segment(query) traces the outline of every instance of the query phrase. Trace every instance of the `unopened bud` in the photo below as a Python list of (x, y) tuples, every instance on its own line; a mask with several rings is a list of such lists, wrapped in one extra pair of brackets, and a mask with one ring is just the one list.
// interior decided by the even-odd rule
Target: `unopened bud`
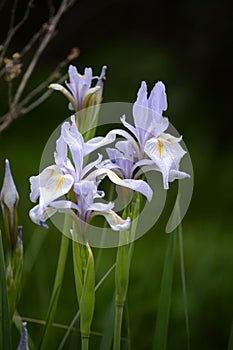
[(17, 350), (29, 350), (28, 341), (27, 327), (27, 323), (25, 322), (23, 322), (22, 325), (22, 331), (19, 345), (18, 346)]
[(3, 216), (6, 232), (7, 238), (9, 245), (13, 250), (17, 242), (18, 238), (18, 214), (17, 209), (19, 197), (13, 178), (11, 173), (9, 160), (5, 160), (5, 175), (2, 190), (0, 194), (0, 198)]

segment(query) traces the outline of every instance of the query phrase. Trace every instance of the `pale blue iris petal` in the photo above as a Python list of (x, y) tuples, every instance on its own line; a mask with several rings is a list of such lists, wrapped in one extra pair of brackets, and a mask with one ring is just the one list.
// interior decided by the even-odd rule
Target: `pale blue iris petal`
[(156, 112), (160, 115), (162, 115), (163, 111), (167, 110), (167, 98), (165, 90), (165, 85), (160, 81), (156, 83), (150, 94), (148, 101), (148, 107), (155, 111)]
[(85, 68), (83, 80), (84, 78), (85, 81), (86, 88), (87, 90), (90, 89), (92, 81), (93, 74), (92, 72), (92, 68)]
[(39, 175), (37, 176), (31, 176), (29, 180), (31, 185), (31, 187), (30, 200), (35, 203), (39, 197), (40, 196), (39, 181)]
[(61, 136), (57, 139), (56, 144), (56, 152), (54, 154), (55, 163), (59, 166), (59, 165), (63, 166), (66, 162), (67, 158), (67, 144), (64, 140), (62, 136)]
[(115, 231), (125, 230), (129, 229), (130, 225), (130, 220), (129, 216), (126, 220), (123, 219), (112, 210), (113, 206), (112, 202), (107, 204), (99, 203), (93, 203), (93, 205), (88, 209), (93, 212), (90, 216), (94, 217), (92, 216), (100, 215), (104, 216), (107, 221), (112, 229)]
[(146, 197), (148, 201), (151, 201), (153, 194), (153, 192), (149, 185), (145, 181), (138, 179), (140, 180), (132, 179), (125, 179), (121, 181), (125, 182), (123, 183), (125, 184), (121, 183), (120, 185), (131, 189), (138, 192), (142, 194)]
[(70, 104), (69, 105), (71, 110), (76, 110), (76, 106), (77, 102), (74, 93), (73, 95), (73, 91), (69, 87), (68, 85), (70, 84), (66, 83), (66, 84), (69, 89), (69, 90), (65, 88), (61, 85), (56, 83), (48, 85), (50, 86), (48, 87), (51, 88), (54, 90), (62, 92), (65, 96), (70, 102)]
[(101, 73), (96, 84), (97, 87), (98, 85), (101, 89), (102, 91), (103, 87), (106, 74), (107, 66), (103, 66), (102, 69)]
[(137, 129), (127, 122), (126, 123), (126, 118), (124, 114), (120, 119), (123, 125), (135, 136), (138, 141), (139, 139), (139, 133)]
[(143, 194), (149, 200), (151, 200), (153, 192), (152, 191), (149, 185), (145, 182), (141, 180), (127, 179), (121, 179), (118, 175), (117, 177), (116, 173), (109, 169), (107, 169), (101, 168), (103, 169), (99, 169), (95, 172), (95, 176), (98, 180), (98, 178), (103, 179), (107, 176), (111, 182), (115, 183), (117, 185), (133, 190), (137, 191)]
[(76, 193), (77, 197), (77, 205), (80, 216), (82, 220), (86, 221), (86, 214), (90, 205), (94, 202), (94, 198), (99, 197), (99, 195), (97, 191), (97, 187), (93, 181), (90, 181), (84, 180), (75, 184), (74, 185), (74, 192)]
[(89, 206), (88, 210), (91, 211), (97, 211), (99, 212), (112, 210), (114, 207), (114, 203), (112, 202), (108, 202), (110, 203), (93, 203)]
[(100, 154), (98, 154), (98, 158), (94, 161), (90, 163), (83, 168), (81, 172), (81, 178), (84, 178), (89, 172), (89, 171), (95, 167), (99, 167), (97, 166), (101, 163), (103, 156)]
[(159, 168), (162, 174), (163, 178), (164, 188), (168, 190), (169, 186), (168, 184), (171, 170), (176, 172), (179, 171), (179, 165), (180, 161), (186, 152), (182, 148), (179, 143), (180, 138), (171, 138), (167, 136), (170, 134), (163, 134), (163, 136), (158, 139), (153, 139), (149, 140), (146, 144), (145, 149), (146, 154), (150, 157)]
[(78, 130), (76, 125), (74, 116), (72, 116), (71, 119), (72, 124), (71, 124), (67, 122), (62, 125), (61, 134), (65, 142), (66, 142), (70, 149), (72, 156), (73, 161), (75, 165), (76, 173), (77, 176), (80, 180), (82, 166), (83, 164), (83, 153), (84, 143), (83, 138), (79, 131)]
[(172, 182), (177, 179), (181, 179), (190, 178), (190, 175), (184, 172), (178, 170), (172, 169), (171, 168), (169, 175), (169, 182)]
[(142, 80), (141, 85), (139, 89), (137, 94), (137, 98), (134, 104), (134, 105), (138, 105), (143, 106), (147, 109), (148, 108), (147, 91), (147, 85), (145, 81), (143, 81)]
[(95, 137), (87, 142), (84, 146), (84, 155), (87, 155), (94, 151), (98, 149), (115, 141), (116, 137), (116, 135), (115, 133), (110, 131), (105, 137)]

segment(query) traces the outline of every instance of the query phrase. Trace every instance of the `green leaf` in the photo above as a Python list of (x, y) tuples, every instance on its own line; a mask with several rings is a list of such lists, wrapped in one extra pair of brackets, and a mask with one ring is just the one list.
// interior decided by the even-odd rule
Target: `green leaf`
[(183, 298), (184, 305), (185, 321), (186, 326), (187, 342), (187, 349), (189, 350), (190, 348), (190, 332), (189, 321), (188, 310), (187, 293), (186, 288), (185, 269), (184, 264), (183, 245), (183, 238), (182, 227), (181, 223), (178, 227), (179, 245), (180, 258), (181, 278), (182, 282)]
[[(45, 328), (42, 337), (39, 349), (47, 349), (47, 340), (49, 336), (49, 331), (54, 319), (54, 317), (57, 307), (59, 297), (65, 268), (66, 262), (69, 243), (69, 238), (67, 237), (63, 234), (61, 240), (60, 250), (55, 279), (51, 298)], [(66, 216), (67, 224), (68, 226), (68, 220), (69, 220), (68, 216)]]
[[(59, 346), (58, 350), (59, 350), (63, 349), (67, 339), (71, 331), (75, 325), (79, 318), (80, 314), (80, 310), (78, 310), (72, 321), (69, 326)], [(95, 288), (95, 292), (97, 291), (105, 280), (113, 270), (115, 268), (115, 264), (113, 264), (107, 271), (101, 279), (97, 284)]]
[(1, 301), (0, 299), (1, 309), (0, 308), (1, 313), (0, 318), (1, 318), (1, 322), (2, 344), (2, 348), (5, 349), (10, 350), (12, 349), (11, 330), (11, 322), (9, 312), (8, 302), (8, 298), (5, 274), (5, 261), (3, 249), (2, 239), (1, 230), (0, 232), (0, 275), (1, 297)]
[(154, 350), (166, 350), (168, 328), (170, 307), (172, 286), (173, 274), (174, 257), (175, 247), (175, 242), (176, 236), (174, 232), (169, 235), (169, 240), (165, 258), (164, 267), (161, 286), (160, 296), (158, 310), (156, 325), (154, 343)]
[(113, 337), (114, 323), (115, 304), (115, 296), (113, 296), (113, 299), (108, 311), (107, 314), (104, 330), (104, 331), (100, 347), (100, 350), (110, 350), (112, 346)]

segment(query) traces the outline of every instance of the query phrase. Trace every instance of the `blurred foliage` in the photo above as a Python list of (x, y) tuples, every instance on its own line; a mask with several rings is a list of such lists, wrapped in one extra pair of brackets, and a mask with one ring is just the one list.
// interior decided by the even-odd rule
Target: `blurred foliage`
[[(227, 348), (232, 319), (232, 295), (233, 291), (232, 270), (232, 185), (231, 176), (233, 168), (232, 159), (232, 141), (228, 118), (232, 112), (230, 84), (232, 65), (228, 45), (232, 34), (232, 24), (226, 2), (197, 1), (173, 3), (158, 3), (153, 7), (153, 2), (112, 1), (107, 4), (104, 0), (99, 8), (91, 1), (87, 2), (81, 1), (64, 20), (65, 29), (56, 38), (35, 78), (39, 80), (51, 67), (55, 58), (61, 57), (68, 44), (81, 46), (81, 56), (75, 63), (81, 72), (85, 66), (92, 66), (97, 74), (103, 64), (107, 64), (108, 71), (104, 94), (104, 102), (119, 101), (133, 102), (141, 80), (146, 80), (150, 88), (158, 80), (163, 80), (167, 88), (169, 107), (167, 113), (171, 122), (183, 136), (193, 161), (194, 173), (194, 194), (189, 210), (183, 222), (184, 240), (184, 249), (192, 349), (218, 350)], [(38, 173), (40, 159), (45, 143), (52, 132), (69, 114), (66, 100), (59, 94), (54, 92), (49, 99), (34, 112), (16, 121), (0, 137), (0, 179), (2, 184), (5, 157), (10, 159), (12, 172), (20, 195), (19, 221), (22, 225), (25, 249), (24, 285), (18, 309), (21, 316), (44, 320), (47, 312), (59, 247), (60, 233), (50, 224), (49, 230), (35, 227), (28, 217), (28, 210), (33, 206), (29, 199), (29, 176)], [(164, 257), (168, 238), (164, 231), (175, 196), (175, 184), (163, 214), (152, 230), (136, 242), (132, 266), (128, 298), (128, 304), (132, 349), (150, 349), (153, 340)], [(177, 246), (168, 342), (168, 349), (186, 349), (186, 337), (178, 250)], [(70, 254), (55, 322), (68, 325), (75, 314), (77, 307)], [(93, 330), (102, 333), (113, 296), (114, 278), (113, 272), (97, 292)], [(103, 250), (97, 274), (97, 281), (115, 261), (115, 249)], [(42, 326), (29, 321), (27, 329), (36, 343), (42, 333)], [(51, 341), (51, 349), (56, 349), (65, 330), (61, 328), (54, 328), (54, 336)], [(97, 349), (101, 341), (100, 335), (93, 335), (91, 345)], [(4, 86), (2, 82), (0, 88), (1, 98), (5, 99)], [(127, 336), (126, 320), (122, 335)], [(66, 349), (74, 348), (71, 339)], [(17, 332), (14, 339), (17, 344), (18, 338)]]

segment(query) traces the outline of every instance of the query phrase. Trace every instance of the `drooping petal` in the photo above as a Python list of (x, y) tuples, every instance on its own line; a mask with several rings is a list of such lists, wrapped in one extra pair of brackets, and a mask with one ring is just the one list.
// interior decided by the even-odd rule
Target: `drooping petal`
[(76, 112), (77, 110), (76, 102), (72, 94), (65, 88), (61, 85), (56, 83), (52, 83), (54, 84), (50, 84), (49, 87), (50, 88), (54, 90), (56, 90), (62, 92), (67, 99), (68, 99), (72, 107)]
[(100, 137), (102, 136), (96, 137), (86, 142), (84, 146), (84, 155), (87, 155), (96, 150), (111, 143), (115, 141), (116, 137), (116, 134), (113, 132), (115, 131), (111, 131), (104, 137)]
[(95, 167), (96, 167), (101, 163), (103, 156), (100, 154), (98, 154), (98, 158), (94, 161), (85, 166), (82, 170), (81, 174), (81, 178), (83, 178), (87, 175), (89, 171)]
[(142, 194), (150, 201), (152, 198), (153, 193), (150, 187), (146, 182), (142, 180), (126, 179), (121, 179), (116, 173), (109, 169), (105, 169), (101, 168), (103, 169), (97, 169), (95, 173), (95, 176), (97, 179), (100, 178), (102, 179), (107, 176), (110, 180), (111, 181), (117, 185), (136, 191), (141, 193)]
[(163, 179), (164, 188), (167, 189), (169, 188), (168, 181), (169, 183), (169, 175), (171, 170), (179, 171), (179, 164), (181, 159), (184, 155), (186, 153), (179, 144), (180, 138), (171, 138), (167, 136), (170, 134), (164, 134), (159, 138), (153, 138), (147, 141), (145, 147), (145, 151), (147, 155), (151, 158), (158, 167), (162, 173)]
[(171, 169), (169, 175), (169, 182), (172, 182), (177, 179), (181, 179), (190, 178), (190, 175), (184, 172), (173, 169)]
[(130, 220), (129, 216), (126, 220), (123, 219), (118, 215), (111, 209), (108, 208), (110, 203), (108, 205), (101, 203), (93, 203), (89, 208), (92, 212), (92, 217), (97, 215), (101, 215), (105, 217), (111, 228), (115, 231), (127, 230), (130, 226)]
[(31, 200), (35, 202), (37, 199), (39, 193), (40, 199), (40, 203), (43, 204), (49, 203), (62, 196), (63, 195), (68, 193), (71, 188), (73, 184), (74, 180), (72, 176), (68, 174), (64, 175), (60, 168), (55, 165), (47, 167), (43, 170), (41, 174), (36, 177), (34, 176), (30, 178), (31, 186), (31, 192), (30, 196)]
[(31, 186), (30, 200), (35, 203), (38, 199), (40, 195), (39, 177), (40, 176), (31, 176), (29, 179)]
[(126, 117), (124, 114), (120, 119), (123, 125), (135, 136), (138, 141), (139, 137), (139, 133), (137, 129), (127, 122), (126, 121)]
[(57, 213), (66, 213), (70, 215), (74, 220), (77, 220), (77, 216), (72, 209), (78, 210), (77, 209), (77, 205), (70, 201), (62, 200), (60, 201), (56, 201), (52, 202), (47, 206), (39, 204), (34, 207), (30, 210), (29, 215), (32, 221), (37, 224), (40, 225), (45, 228), (48, 228), (48, 225), (46, 223), (47, 220)]

